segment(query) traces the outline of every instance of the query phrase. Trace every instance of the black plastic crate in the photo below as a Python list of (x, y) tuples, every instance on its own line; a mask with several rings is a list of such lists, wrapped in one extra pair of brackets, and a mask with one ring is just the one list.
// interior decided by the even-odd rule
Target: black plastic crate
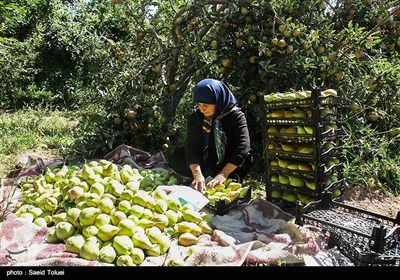
[(316, 226), (329, 233), (329, 246), (336, 245), (338, 249), (356, 265), (361, 266), (400, 266), (400, 226), (400, 213), (399, 211), (396, 218), (387, 217), (382, 215), (354, 207), (332, 200), (330, 192), (322, 192), (321, 200), (311, 203), (304, 207), (298, 203), (296, 210), (296, 223), (300, 225), (309, 224)]
[(209, 204), (206, 205), (207, 208), (211, 210), (217, 215), (223, 215), (230, 211), (232, 209), (238, 206), (243, 203), (250, 201), (251, 197), (252, 189), (250, 185), (246, 195), (233, 201), (230, 203), (226, 203), (226, 201), (224, 200), (217, 200), (215, 201), (215, 205)]

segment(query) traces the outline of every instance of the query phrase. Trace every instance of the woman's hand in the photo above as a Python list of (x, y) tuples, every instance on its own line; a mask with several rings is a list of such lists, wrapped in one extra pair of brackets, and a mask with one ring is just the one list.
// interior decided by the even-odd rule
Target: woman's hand
[(206, 187), (207, 187), (207, 189), (213, 188), (215, 186), (219, 184), (224, 184), (227, 178), (224, 174), (219, 174), (217, 175), (209, 182), (208, 183)]
[(206, 187), (205, 183), (205, 179), (203, 175), (195, 175), (191, 185), (191, 187), (194, 189), (202, 193), (204, 193), (206, 188), (204, 187)]

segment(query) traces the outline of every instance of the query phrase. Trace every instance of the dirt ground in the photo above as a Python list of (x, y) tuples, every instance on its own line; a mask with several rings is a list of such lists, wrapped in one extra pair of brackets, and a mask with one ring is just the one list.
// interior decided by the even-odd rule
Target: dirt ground
[(343, 203), (372, 212), (380, 214), (389, 217), (395, 218), (399, 210), (400, 212), (400, 197), (381, 189), (376, 189), (372, 190), (365, 188), (355, 188), (351, 189), (346, 189), (344, 192), (344, 198)]

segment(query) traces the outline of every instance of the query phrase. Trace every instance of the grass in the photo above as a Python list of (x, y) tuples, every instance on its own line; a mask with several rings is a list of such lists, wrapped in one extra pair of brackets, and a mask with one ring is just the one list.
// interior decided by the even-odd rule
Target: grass
[(43, 157), (48, 158), (62, 158), (64, 150), (74, 143), (78, 132), (78, 126), (80, 122), (80, 115), (75, 112), (67, 111), (51, 111), (44, 109), (27, 109), (11, 112), (1, 112), (0, 115), (0, 146), (0, 179), (18, 166), (17, 157), (23, 154), (38, 154)]

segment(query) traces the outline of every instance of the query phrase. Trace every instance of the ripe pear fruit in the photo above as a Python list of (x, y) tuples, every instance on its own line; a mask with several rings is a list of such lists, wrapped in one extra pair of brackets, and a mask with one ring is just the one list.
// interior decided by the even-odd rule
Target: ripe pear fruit
[(144, 212), (145, 207), (138, 205), (132, 205), (129, 212), (130, 214), (135, 216), (139, 218), (141, 218)]
[(236, 191), (232, 191), (228, 194), (228, 198), (232, 201), (235, 201), (236, 200), (240, 197), (241, 191), (239, 190), (234, 190)]
[(131, 259), (130, 255), (121, 255), (117, 257), (116, 264), (117, 267), (129, 267), (136, 266), (133, 262), (132, 257)]
[(305, 181), (306, 185), (309, 189), (314, 190), (316, 190), (316, 183), (314, 181), (306, 180)]
[(110, 184), (110, 188), (109, 192), (116, 197), (120, 197), (125, 187), (120, 182), (116, 180), (112, 180)]
[(307, 134), (307, 133), (304, 126), (297, 126), (297, 134), (299, 135), (303, 135)]
[(267, 130), (268, 133), (271, 134), (275, 134), (279, 132), (278, 128), (275, 126), (269, 126)]
[(281, 192), (277, 190), (276, 191), (275, 189), (271, 191), (271, 197), (277, 199), (281, 198)]
[(305, 111), (301, 109), (294, 109), (293, 118), (307, 118), (307, 115)]
[(111, 221), (112, 224), (116, 226), (120, 223), (119, 222), (127, 218), (127, 215), (123, 212), (119, 210), (117, 210), (110, 215)]
[(185, 266), (185, 262), (183, 260), (171, 259), (168, 264), (168, 266)]
[(117, 210), (121, 211), (126, 214), (129, 214), (130, 210), (132, 205), (131, 205), (130, 201), (126, 200), (121, 200), (118, 205), (117, 208)]
[(295, 126), (291, 126), (287, 128), (284, 133), (287, 134), (295, 134), (297, 133), (298, 135), (298, 130)]
[(289, 180), (288, 176), (282, 175), (280, 173), (278, 176), (280, 185), (281, 184), (285, 184), (283, 185), (289, 184)]
[(48, 231), (48, 232), (46, 236), (46, 239), (45, 239), (47, 243), (51, 243), (51, 244), (55, 243), (59, 243), (63, 241), (61, 240), (57, 237), (56, 230), (56, 228), (54, 227), (52, 228)]
[(284, 191), (281, 197), (283, 200), (294, 203), (295, 202), (297, 201), (297, 196), (289, 192), (285, 191)]
[(125, 235), (131, 238), (136, 231), (136, 224), (131, 220), (127, 218), (119, 222), (118, 226), (120, 229), (117, 235)]
[(297, 152), (304, 154), (312, 154), (314, 152), (314, 148), (309, 146), (300, 146), (297, 150)]
[(144, 250), (144, 253), (148, 256), (154, 256), (156, 257), (161, 255), (161, 250), (159, 245), (157, 244), (156, 244), (149, 249)]
[(163, 214), (157, 214), (153, 216), (152, 220), (157, 227), (162, 231), (168, 226), (169, 222), (169, 220), (167, 216)]
[(311, 126), (304, 126), (304, 128), (307, 134), (312, 135), (314, 134), (314, 128)]
[(76, 229), (71, 223), (67, 222), (61, 222), (56, 225), (56, 231), (57, 237), (61, 240), (67, 239), (67, 238), (71, 236), (75, 233)]
[(97, 236), (98, 230), (98, 228), (97, 227), (93, 225), (88, 225), (90, 226), (86, 226), (82, 228), (82, 231), (81, 229), (83, 235), (87, 238), (91, 236)]
[(159, 213), (163, 214), (164, 213), (168, 210), (168, 205), (166, 201), (165, 200), (157, 199), (156, 200), (154, 206), (154, 210), (158, 212)]
[(100, 249), (98, 259), (103, 262), (109, 263), (113, 263), (117, 256), (116, 253), (115, 249), (113, 248), (111, 244), (108, 244), (110, 245), (104, 246)]
[(341, 195), (341, 191), (340, 188), (335, 188), (332, 192), (332, 197), (335, 198), (339, 197)]
[(80, 196), (84, 193), (84, 191), (82, 187), (78, 186), (74, 186), (74, 187), (68, 190), (68, 194), (71, 200), (74, 201)]
[(200, 228), (202, 232), (202, 233), (209, 234), (213, 234), (213, 230), (214, 231), (210, 224), (206, 221), (201, 221), (198, 225)]
[(308, 171), (311, 172), (312, 170), (312, 168), (310, 164), (306, 163), (299, 163), (298, 166), (298, 170), (304, 171)]
[(54, 214), (52, 217), (52, 222), (56, 225), (61, 222), (66, 221), (67, 221), (67, 213), (63, 212), (62, 213)]
[(294, 145), (290, 143), (283, 143), (281, 146), (283, 151), (293, 152), (297, 150), (296, 149)]
[(178, 241), (179, 245), (184, 246), (191, 246), (197, 244), (199, 240), (198, 237), (194, 236), (194, 235), (188, 232), (184, 232), (186, 233), (183, 233), (179, 236)]
[(84, 259), (93, 261), (97, 259), (99, 255), (99, 247), (97, 242), (92, 239), (87, 239), (80, 249), (79, 256)]
[(147, 209), (145, 208), (143, 212), (143, 214), (141, 218), (143, 219), (147, 219), (151, 220), (152, 219), (154, 215), (152, 211), (153, 210)]
[(298, 187), (304, 187), (305, 185), (305, 181), (302, 179), (298, 177), (294, 176), (289, 176), (289, 183), (291, 186)]
[(117, 256), (126, 255), (130, 255), (131, 252), (134, 246), (134, 244), (130, 237), (123, 235), (121, 236), (115, 236), (113, 240), (112, 245), (115, 250), (117, 254)]
[(155, 222), (149, 219), (145, 218), (142, 217), (139, 221), (138, 220), (137, 226), (142, 228), (145, 229), (155, 226)]
[(50, 197), (46, 198), (45, 202), (44, 206), (45, 204), (45, 209), (49, 211), (53, 211), (57, 209), (59, 207), (57, 199), (53, 197)]
[(158, 242), (159, 236), (162, 235), (162, 232), (158, 227), (154, 226), (153, 227), (147, 228), (145, 231), (145, 233), (146, 235), (153, 244), (157, 244)]
[(114, 207), (114, 203), (111, 198), (107, 197), (102, 197), (104, 198), (101, 198), (98, 204), (98, 208), (100, 209), (102, 213), (109, 214)]
[(248, 194), (249, 188), (250, 187), (243, 187), (240, 189), (240, 193), (239, 197), (241, 198), (244, 197)]
[(104, 187), (101, 183), (97, 182), (92, 185), (91, 184), (89, 191), (92, 193), (96, 193), (101, 198), (104, 193)]
[(153, 197), (156, 199), (163, 200), (167, 200), (168, 196), (164, 190), (160, 188), (156, 188), (153, 192)]
[(146, 250), (151, 248), (154, 246), (146, 235), (147, 234), (139, 233), (141, 232), (137, 232), (132, 236), (131, 240), (133, 241), (134, 247), (139, 248), (143, 250)]
[(109, 224), (111, 223), (111, 219), (110, 216), (104, 213), (100, 213), (96, 218), (94, 222), (94, 225), (98, 228), (99, 228), (104, 225)]
[(298, 170), (299, 168), (299, 164), (295, 163), (290, 163), (287, 167), (287, 169), (294, 170)]
[(47, 222), (44, 218), (40, 217), (38, 217), (34, 219), (33, 223), (38, 226), (41, 227), (47, 227)]
[(81, 248), (85, 242), (85, 237), (82, 235), (80, 234), (76, 234), (70, 237), (65, 240), (66, 250), (68, 252), (75, 253), (79, 254)]
[(132, 204), (140, 205), (141, 206), (146, 207), (146, 206), (148, 199), (149, 195), (144, 191), (142, 190), (140, 190), (136, 193), (135, 193), (132, 199)]
[(99, 195), (96, 193), (92, 193), (88, 192), (90, 193), (86, 193), (86, 204), (90, 207), (98, 207), (98, 206), (100, 199)]
[(274, 174), (272, 174), (271, 177), (271, 182), (276, 183), (280, 182), (279, 181), (279, 179), (278, 175)]
[(140, 265), (144, 260), (145, 259), (145, 255), (142, 249), (134, 247), (131, 252), (130, 256), (132, 259), (133, 263), (137, 264), (135, 265)]
[(279, 167), (283, 168), (287, 168), (287, 167), (290, 163), (290, 161), (285, 159), (278, 159), (278, 163)]
[(278, 161), (277, 159), (271, 159), (270, 164), (272, 166), (279, 166)]
[(189, 209), (185, 211), (181, 211), (183, 215), (183, 218), (185, 221), (198, 223), (203, 220), (200, 213)]
[(136, 180), (132, 180), (134, 181), (128, 181), (130, 182), (126, 183), (125, 188), (132, 191), (133, 195), (134, 194), (139, 190), (140, 182)]
[[(168, 209), (170, 209), (177, 212), (178, 211), (182, 208), (181, 204), (177, 199), (173, 198), (168, 198), (166, 201), (168, 205)], [(187, 203), (186, 205), (188, 205)]]
[(103, 241), (109, 241), (113, 239), (118, 233), (120, 229), (120, 228), (114, 225), (109, 224), (105, 224), (98, 229), (97, 237), (98, 237)]
[(79, 215), (79, 220), (81, 225), (83, 226), (92, 225), (97, 217), (101, 212), (101, 210), (97, 208), (93, 207), (86, 207), (88, 208), (81, 209), (81, 211)]

